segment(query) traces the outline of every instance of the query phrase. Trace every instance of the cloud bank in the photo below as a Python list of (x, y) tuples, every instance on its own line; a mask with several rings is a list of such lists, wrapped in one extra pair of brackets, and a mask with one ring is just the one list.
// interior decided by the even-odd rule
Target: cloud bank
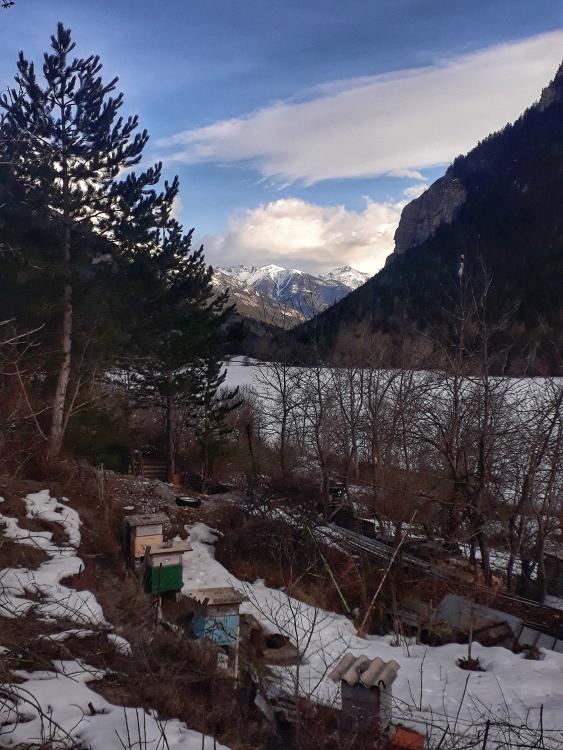
[(307, 100), (298, 102), (280, 101), (240, 117), (219, 121), (205, 127), (184, 131), (157, 143), (165, 159), (188, 163), (208, 161), (224, 164), (241, 162), (253, 165), (262, 176), (287, 184), (298, 181), (308, 184), (331, 178), (362, 178), (386, 174), (420, 177), (419, 170), (451, 161), (455, 156), (468, 150), (480, 139), (517, 117), (540, 93), (541, 89), (553, 76), (560, 62), (563, 48), (563, 29), (495, 46), (419, 69), (398, 71), (390, 74), (340, 81), (314, 89)]
[(226, 266), (239, 263), (257, 265), (273, 263), (318, 273), (345, 264), (370, 273), (375, 273), (383, 264), (386, 257), (393, 248), (393, 236), (400, 217), (400, 213), (406, 201), (383, 203), (366, 199), (365, 208), (359, 212), (349, 211), (343, 206), (325, 207), (294, 198), (288, 198), (274, 201), (231, 217), (226, 233), (204, 237), (206, 256), (212, 264)]

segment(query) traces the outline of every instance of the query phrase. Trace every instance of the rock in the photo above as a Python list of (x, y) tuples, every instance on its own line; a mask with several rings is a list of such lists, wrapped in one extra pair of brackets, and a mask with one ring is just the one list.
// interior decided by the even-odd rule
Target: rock
[(543, 89), (542, 93), (537, 106), (540, 110), (544, 110), (553, 103), (559, 101), (563, 101), (563, 62), (557, 71), (556, 75), (549, 85)]
[(443, 177), (438, 179), (420, 196), (407, 205), (402, 212), (400, 222), (395, 234), (395, 254), (402, 254), (408, 249), (419, 245), (435, 233), (438, 227), (443, 223), (451, 223), (459, 209), (466, 200), (467, 193), (461, 181), (447, 173)]

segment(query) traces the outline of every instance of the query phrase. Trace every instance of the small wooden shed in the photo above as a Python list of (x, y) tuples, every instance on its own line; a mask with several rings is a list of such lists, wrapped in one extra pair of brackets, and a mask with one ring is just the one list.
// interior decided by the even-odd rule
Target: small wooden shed
[(169, 520), (165, 513), (151, 513), (125, 516), (123, 524), (123, 532), (124, 546), (128, 555), (136, 561), (140, 560), (144, 557), (146, 546), (157, 547), (163, 543), (163, 525)]
[(145, 591), (158, 595), (177, 592), (181, 591), (183, 584), (183, 554), (191, 550), (191, 546), (185, 542), (166, 542), (154, 547), (149, 545), (146, 549), (145, 560), (144, 579)]

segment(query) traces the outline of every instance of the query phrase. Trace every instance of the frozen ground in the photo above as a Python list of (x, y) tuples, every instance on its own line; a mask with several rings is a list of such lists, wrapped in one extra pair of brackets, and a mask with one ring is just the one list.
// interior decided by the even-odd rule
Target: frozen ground
[(184, 556), (184, 590), (233, 585), (249, 597), (242, 610), (251, 613), (269, 629), (285, 633), (303, 654), (303, 662), (297, 675), (295, 668), (286, 668), (279, 676), (290, 686), (298, 680), (300, 692), (324, 703), (338, 702), (338, 695), (334, 685), (325, 676), (335, 661), (346, 651), (400, 662), (400, 671), (393, 686), (395, 719), (400, 719), (421, 731), (426, 726), (434, 727), (433, 736), (438, 737), (447, 725), (456, 736), (470, 735), (483, 731), (487, 719), (491, 720), (490, 747), (495, 733), (505, 732), (504, 723), (528, 725), (532, 732), (541, 720), (545, 731), (544, 742), (546, 747), (563, 747), (563, 735), (556, 735), (555, 730), (563, 729), (563, 655), (543, 650), (539, 661), (532, 661), (501, 647), (486, 648), (474, 642), (473, 656), (478, 657), (484, 672), (468, 672), (455, 665), (459, 658), (467, 656), (467, 646), (454, 644), (438, 647), (410, 644), (392, 645), (393, 636), (359, 638), (351, 621), (343, 616), (313, 608), (257, 581), (250, 585), (237, 580), (214, 557), (215, 534), (204, 524), (196, 524), (190, 530), (190, 540), (193, 550)]
[(149, 750), (164, 750), (171, 747), (186, 750), (227, 750), (224, 745), (214, 744), (213, 739), (187, 728), (185, 724), (177, 720), (161, 721), (153, 711), (148, 713), (139, 708), (112, 705), (88, 686), (89, 682), (102, 678), (104, 674), (79, 661), (57, 661), (52, 671), (17, 672), (16, 676), (24, 679), (21, 684), (13, 685), (11, 698), (17, 702), (17, 716), (11, 700), (0, 708), (0, 720), (3, 724), (0, 734), (0, 747), (18, 747), (24, 743), (45, 743), (50, 748), (69, 748), (75, 743), (88, 750), (104, 750), (138, 748)]
[[(155, 712), (145, 712), (142, 708), (114, 706), (94, 691), (88, 683), (103, 677), (104, 673), (80, 661), (55, 661), (51, 669), (29, 672), (20, 670), (13, 674), (20, 682), (0, 682), (0, 747), (48, 747), (52, 750), (79, 747), (90, 750), (118, 750), (136, 748), (147, 750), (164, 750), (171, 747), (181, 750), (229, 750), (177, 720), (161, 721)], [(17, 568), (0, 570), (0, 616), (15, 619), (30, 611), (53, 626), (61, 619), (74, 621), (79, 627), (46, 634), (27, 647), (41, 650), (41, 638), (65, 640), (71, 637), (86, 637), (93, 634), (93, 628), (108, 630), (113, 628), (104, 618), (102, 609), (91, 592), (74, 590), (59, 583), (66, 577), (79, 572), (83, 564), (77, 554), (81, 536), (79, 514), (68, 505), (50, 496), (48, 489), (28, 495), (25, 500), (27, 518), (40, 518), (59, 524), (65, 533), (66, 541), (56, 544), (50, 531), (31, 532), (21, 527), (17, 519), (0, 513), (0, 534), (20, 544), (36, 546), (47, 554), (48, 559), (35, 570)], [(117, 633), (110, 632), (107, 639), (112, 646), (126, 656), (130, 654), (130, 644)], [(0, 630), (0, 655), (9, 665), (10, 649), (3, 642)]]

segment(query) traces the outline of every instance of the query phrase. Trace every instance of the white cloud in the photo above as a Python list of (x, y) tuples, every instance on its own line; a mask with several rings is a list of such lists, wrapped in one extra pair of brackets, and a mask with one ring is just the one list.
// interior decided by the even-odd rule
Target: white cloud
[(563, 29), (496, 46), (419, 69), (336, 82), (311, 91), (307, 101), (276, 102), (244, 116), (217, 122), (205, 127), (185, 131), (159, 142), (158, 146), (169, 154), (166, 158), (184, 162), (251, 163), (264, 176), (283, 182), (301, 181), (310, 184), (323, 179), (365, 177), (388, 173), (421, 178), (419, 170), (451, 161), (457, 154), (467, 151), (480, 139), (517, 117), (538, 95), (560, 64), (563, 45)]
[(427, 183), (418, 183), (403, 189), (403, 194), (408, 200), (412, 200), (420, 196), (429, 186)]
[(259, 265), (270, 263), (317, 272), (346, 264), (361, 270), (373, 273), (383, 266), (386, 257), (393, 249), (393, 237), (404, 203), (379, 203), (366, 198), (365, 208), (360, 212), (349, 211), (343, 206), (320, 206), (293, 197), (274, 201), (231, 217), (225, 234), (211, 235), (204, 239), (206, 257), (212, 264), (225, 266), (236, 263)]

